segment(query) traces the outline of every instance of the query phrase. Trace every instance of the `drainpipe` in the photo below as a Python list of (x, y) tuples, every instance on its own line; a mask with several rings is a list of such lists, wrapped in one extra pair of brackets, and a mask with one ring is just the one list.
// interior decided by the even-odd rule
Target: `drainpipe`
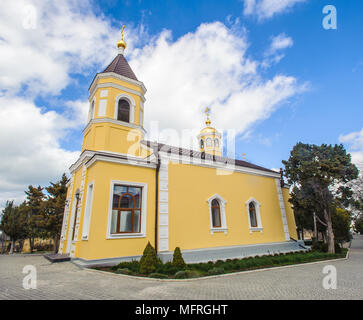
[(158, 150), (158, 145), (156, 142), (153, 147), (154, 155), (156, 156), (156, 160), (157, 166), (156, 164), (155, 184), (155, 249), (157, 255), (158, 253), (158, 208), (159, 188), (159, 178), (160, 164), (160, 160)]

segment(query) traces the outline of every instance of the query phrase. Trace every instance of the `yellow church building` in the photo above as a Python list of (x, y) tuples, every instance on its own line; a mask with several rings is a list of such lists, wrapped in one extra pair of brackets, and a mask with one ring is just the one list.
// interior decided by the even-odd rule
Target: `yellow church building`
[(152, 244), (163, 261), (171, 260), (174, 247), (180, 247), (186, 262), (195, 262), (251, 256), (263, 254), (304, 250), (295, 240), (297, 236), (294, 215), (289, 202), (289, 189), (283, 184), (280, 173), (243, 161), (222, 157), (221, 134), (211, 126), (208, 111), (206, 125), (197, 137), (200, 151), (190, 150), (144, 140), (146, 132), (143, 125), (146, 87), (137, 78), (123, 55), (126, 47), (123, 37), (117, 44), (118, 54), (103, 72), (96, 75), (89, 89), (89, 100), (90, 106), (88, 123), (83, 131), (83, 143), (81, 156), (70, 168), (71, 178), (68, 186), (59, 253), (68, 254), (77, 263), (88, 266), (97, 265), (109, 265), (140, 258), (148, 241)]

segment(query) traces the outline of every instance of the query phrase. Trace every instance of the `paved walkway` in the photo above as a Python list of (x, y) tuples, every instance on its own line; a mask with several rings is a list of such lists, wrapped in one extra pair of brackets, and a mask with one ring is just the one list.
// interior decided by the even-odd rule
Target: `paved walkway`
[[(356, 236), (353, 242), (349, 259), (344, 261), (326, 262), (272, 270), (251, 272), (231, 275), (210, 279), (201, 279), (179, 282), (149, 280), (133, 278), (83, 269), (69, 262), (52, 264), (41, 256), (19, 255), (0, 255), (0, 299), (159, 299), (163, 300), (170, 299), (290, 299), (356, 299), (363, 300), (363, 236)], [(336, 290), (323, 290), (322, 282), (325, 275), (322, 273), (323, 267), (329, 264), (337, 267), (338, 285)], [(37, 289), (24, 290), (22, 285), (24, 276), (22, 272), (24, 265), (34, 265), (37, 270)]]

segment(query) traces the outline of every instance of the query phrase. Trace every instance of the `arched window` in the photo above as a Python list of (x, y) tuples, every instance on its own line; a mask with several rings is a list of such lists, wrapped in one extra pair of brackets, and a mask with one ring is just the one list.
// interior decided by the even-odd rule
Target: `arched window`
[(218, 149), (219, 145), (219, 141), (220, 140), (216, 139), (214, 141), (215, 148), (216, 146)]
[(246, 206), (249, 224), (250, 233), (257, 232), (255, 231), (263, 232), (262, 222), (261, 217), (260, 209), (261, 205), (256, 199), (252, 198), (251, 198), (246, 202)]
[(215, 232), (222, 232), (227, 233), (226, 211), (225, 213), (226, 202), (222, 197), (217, 194), (215, 194), (207, 200), (209, 206), (210, 226), (210, 231), (212, 235)]
[(141, 187), (135, 187), (120, 185), (115, 185), (114, 187), (113, 200), (112, 213), (111, 232), (112, 234), (123, 233), (140, 233), (141, 209)]
[(221, 227), (221, 223), (220, 206), (218, 200), (214, 199), (212, 202), (211, 206), (212, 214), (212, 224), (213, 228), (217, 228)]
[(200, 141), (200, 148), (203, 149), (204, 149), (204, 142), (202, 138)]
[(117, 120), (125, 122), (130, 122), (130, 105), (127, 100), (121, 99), (118, 102), (118, 107)]
[(250, 202), (249, 207), (249, 211), (251, 227), (254, 228), (258, 226), (257, 220), (256, 209), (255, 204), (252, 202)]
[(207, 138), (206, 141), (206, 146), (208, 147), (212, 147), (212, 139), (211, 138)]

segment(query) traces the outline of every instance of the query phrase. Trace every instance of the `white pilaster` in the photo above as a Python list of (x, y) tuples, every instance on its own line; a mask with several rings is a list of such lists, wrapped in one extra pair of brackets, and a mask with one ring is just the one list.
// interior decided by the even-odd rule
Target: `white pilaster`
[(158, 251), (162, 252), (163, 251), (169, 251), (169, 213), (168, 198), (169, 194), (168, 189), (168, 173), (169, 161), (165, 158), (161, 160), (159, 175), (159, 208), (158, 212), (159, 212), (158, 222), (159, 226), (158, 233)]
[(280, 208), (281, 212), (283, 227), (286, 241), (290, 241), (290, 237), (288, 225), (286, 215), (286, 211), (283, 196), (281, 187), (280, 183), (280, 179), (275, 179), (277, 190)]

